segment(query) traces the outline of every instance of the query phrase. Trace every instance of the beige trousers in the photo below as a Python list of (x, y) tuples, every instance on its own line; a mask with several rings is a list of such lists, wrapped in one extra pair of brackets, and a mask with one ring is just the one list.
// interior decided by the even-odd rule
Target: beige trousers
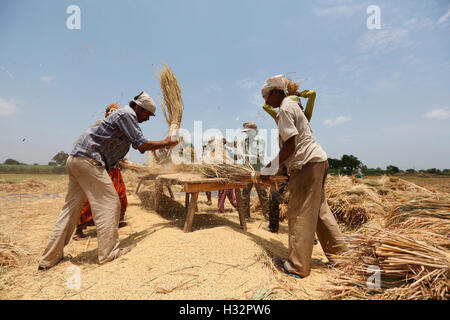
[(322, 162), (308, 163), (299, 170), (294, 170), (290, 175), (288, 187), (290, 194), (287, 215), (288, 219), (289, 239), (289, 259), (287, 266), (290, 271), (304, 277), (308, 276), (310, 272), (310, 266), (314, 242), (314, 236), (316, 232), (321, 245), (326, 255), (338, 253), (347, 250), (347, 248), (337, 223), (331, 211), (328, 206), (325, 193), (325, 183), (328, 172), (328, 161)]
[(97, 230), (98, 246), (98, 256), (100, 264), (113, 260), (119, 252), (119, 242), (118, 227), (121, 207), (119, 197), (110, 177), (102, 164), (95, 160), (89, 158), (76, 156), (69, 156), (67, 163), (67, 169), (69, 177), (68, 191), (65, 199), (65, 203), (58, 217), (46, 248), (39, 262), (39, 266), (46, 267), (51, 267), (58, 263), (63, 257), (63, 248), (67, 245), (71, 238), (78, 220), (81, 214), (82, 207), (87, 196), (90, 203), (93, 217)]

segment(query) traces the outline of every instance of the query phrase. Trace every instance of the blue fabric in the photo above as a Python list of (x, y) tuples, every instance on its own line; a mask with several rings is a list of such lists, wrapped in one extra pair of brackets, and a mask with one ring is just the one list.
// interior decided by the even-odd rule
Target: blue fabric
[(101, 121), (99, 125), (88, 129), (82, 134), (70, 155), (75, 155), (88, 157), (96, 160), (104, 164), (107, 171), (128, 153), (131, 144), (134, 149), (138, 149), (141, 145), (147, 141), (143, 136), (142, 132), (139, 126), (136, 114), (132, 108), (128, 106), (116, 111)]

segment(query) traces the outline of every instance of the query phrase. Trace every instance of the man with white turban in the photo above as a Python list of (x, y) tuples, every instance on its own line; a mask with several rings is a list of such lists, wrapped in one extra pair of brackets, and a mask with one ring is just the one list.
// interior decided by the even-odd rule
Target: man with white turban
[(129, 252), (133, 247), (119, 248), (120, 243), (118, 233), (121, 204), (117, 192), (107, 171), (128, 153), (130, 146), (142, 152), (154, 150), (175, 145), (179, 142), (168, 137), (160, 141), (152, 141), (145, 139), (138, 124), (149, 120), (150, 116), (154, 116), (156, 109), (155, 101), (144, 91), (129, 102), (129, 106), (121, 108), (102, 120), (97, 126), (88, 128), (78, 140), (67, 161), (67, 170), (69, 178), (68, 190), (64, 205), (58, 217), (46, 248), (39, 262), (38, 270), (45, 270), (59, 263), (63, 258), (63, 250), (71, 238), (77, 222), (81, 214), (82, 208), (87, 196), (90, 203), (94, 222), (97, 228), (98, 248), (98, 257), (100, 265), (113, 260)]
[(287, 261), (274, 257), (274, 263), (287, 274), (297, 277), (307, 277), (310, 272), (310, 266), (314, 242), (314, 236), (316, 232), (325, 253), (329, 259), (331, 254), (335, 254), (347, 250), (343, 237), (336, 221), (328, 206), (325, 193), (325, 182), (329, 168), (326, 154), (314, 138), (308, 120), (296, 101), (287, 96), (294, 94), (299, 96), (298, 85), (281, 75), (267, 79), (262, 88), (262, 95), (267, 105), (280, 109), (277, 118), (280, 140), (280, 151), (277, 157), (261, 170), (260, 180), (265, 181), (272, 174), (276, 173), (279, 167), (286, 165), (290, 178), (288, 185), (290, 195), (287, 214), (289, 234), (289, 253)]

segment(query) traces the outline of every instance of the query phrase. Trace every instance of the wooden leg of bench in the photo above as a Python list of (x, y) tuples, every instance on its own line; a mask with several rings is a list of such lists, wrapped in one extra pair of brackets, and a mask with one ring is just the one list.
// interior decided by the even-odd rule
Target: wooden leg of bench
[(242, 197), (241, 196), (241, 191), (239, 188), (235, 188), (235, 192), (238, 210), (239, 217), (240, 221), (240, 224), (243, 229), (243, 230), (247, 230), (247, 227), (244, 213)]
[(167, 188), (170, 195), (171, 199), (175, 199), (175, 198), (170, 186), (168, 185), (166, 185)]
[(184, 232), (191, 232), (192, 230), (192, 226), (194, 218), (196, 206), (197, 206), (198, 192), (194, 193), (192, 193), (192, 196), (190, 202), (189, 201), (188, 211), (184, 227)]
[(160, 203), (163, 195), (163, 183), (158, 179), (156, 179), (155, 183), (155, 187), (154, 204), (154, 209), (157, 213), (159, 210)]
[(189, 203), (190, 197), (190, 193), (186, 192), (185, 195), (185, 213), (187, 217)]
[(137, 194), (140, 187), (143, 181), (143, 179), (140, 179), (137, 187), (135, 191), (135, 194)]

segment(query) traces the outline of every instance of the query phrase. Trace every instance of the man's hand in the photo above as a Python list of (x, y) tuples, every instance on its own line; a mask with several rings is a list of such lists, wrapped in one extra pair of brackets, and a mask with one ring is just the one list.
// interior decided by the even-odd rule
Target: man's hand
[(165, 139), (166, 145), (166, 146), (171, 147), (172, 147), (178, 144), (179, 142), (179, 138), (175, 136), (169, 136)]

